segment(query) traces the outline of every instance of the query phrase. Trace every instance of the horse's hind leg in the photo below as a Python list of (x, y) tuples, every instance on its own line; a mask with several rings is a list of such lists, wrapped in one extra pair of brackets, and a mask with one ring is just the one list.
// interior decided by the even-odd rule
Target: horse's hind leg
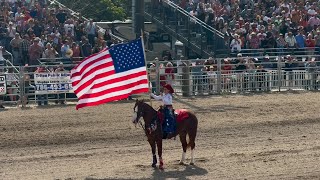
[(181, 159), (179, 163), (180, 164), (184, 164), (185, 158), (187, 147), (186, 133), (183, 133), (179, 135), (183, 150)]

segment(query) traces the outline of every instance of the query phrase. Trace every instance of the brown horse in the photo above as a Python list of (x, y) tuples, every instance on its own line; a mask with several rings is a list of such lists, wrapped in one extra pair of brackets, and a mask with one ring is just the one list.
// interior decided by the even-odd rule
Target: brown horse
[[(145, 133), (148, 139), (148, 141), (152, 149), (153, 159), (152, 167), (156, 167), (157, 163), (156, 150), (156, 144), (158, 149), (158, 154), (160, 162), (159, 167), (161, 169), (163, 169), (162, 150), (162, 128), (161, 123), (158, 117), (158, 112), (149, 105), (142, 100), (136, 100), (134, 108), (134, 116), (132, 120), (134, 124), (138, 123), (141, 117), (144, 119), (144, 127)], [(179, 135), (183, 150), (182, 157), (179, 164), (184, 164), (187, 147), (191, 147), (191, 159), (190, 164), (193, 165), (194, 163), (194, 156), (195, 140), (197, 132), (198, 120), (196, 116), (191, 112), (187, 110), (182, 110), (185, 112), (182, 118), (178, 114), (177, 121), (177, 129), (175, 134), (170, 137), (171, 138)], [(187, 142), (187, 134), (189, 137), (189, 142)]]

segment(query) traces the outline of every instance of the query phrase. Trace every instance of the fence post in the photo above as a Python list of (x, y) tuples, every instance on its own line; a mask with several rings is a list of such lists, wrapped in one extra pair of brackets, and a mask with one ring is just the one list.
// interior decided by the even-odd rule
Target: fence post
[(190, 95), (190, 63), (189, 61), (185, 61), (183, 64), (182, 69), (182, 88), (181, 86), (182, 91), (182, 95), (186, 97)]
[(155, 62), (156, 64), (156, 93), (159, 94), (160, 92), (160, 64), (158, 59), (157, 57)]
[(221, 94), (221, 81), (222, 83), (221, 78), (221, 60), (223, 59), (219, 58), (217, 60), (217, 93), (220, 94)]
[(281, 89), (282, 83), (282, 79), (281, 64), (281, 58), (283, 57), (279, 56), (278, 57), (277, 65), (278, 77), (278, 90), (280, 93)]
[(22, 108), (24, 108), (26, 103), (24, 102), (25, 100), (24, 98), (25, 94), (25, 90), (26, 86), (25, 88), (24, 74), (24, 70), (23, 66), (20, 66), (19, 69), (19, 90), (20, 88), (19, 96), (20, 96), (19, 100)]

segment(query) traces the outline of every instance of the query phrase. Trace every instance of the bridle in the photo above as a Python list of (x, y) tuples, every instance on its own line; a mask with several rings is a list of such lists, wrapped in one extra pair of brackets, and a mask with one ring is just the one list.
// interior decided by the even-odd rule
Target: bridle
[[(134, 113), (136, 113), (136, 115), (137, 115), (135, 120), (134, 121), (135, 126), (138, 122), (146, 134), (148, 132), (150, 134), (157, 129), (157, 123), (156, 121), (157, 117), (157, 113), (153, 118), (152, 116), (150, 127), (146, 127), (146, 123), (144, 126), (140, 120), (141, 117), (143, 117), (145, 112), (143, 106), (142, 108), (141, 104), (136, 104), (134, 108), (133, 109)], [(152, 122), (155, 121), (155, 123)], [(138, 108), (137, 110), (135, 109)]]
[[(134, 113), (138, 114), (137, 115), (137, 116), (134, 122), (135, 126), (138, 122), (140, 124), (144, 131), (145, 131), (145, 128), (140, 120), (141, 116), (142, 118), (144, 114), (144, 111), (139, 111), (139, 107), (137, 106), (140, 106), (136, 104), (134, 108), (133, 109)], [(138, 107), (138, 109), (136, 112), (136, 107)]]

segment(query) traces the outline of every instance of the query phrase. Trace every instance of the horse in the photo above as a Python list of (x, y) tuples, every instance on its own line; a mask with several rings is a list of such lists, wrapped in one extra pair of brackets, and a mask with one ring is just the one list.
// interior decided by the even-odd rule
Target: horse
[[(140, 121), (141, 126), (143, 126), (140, 120), (141, 116), (144, 121), (144, 126), (143, 128), (147, 137), (149, 143), (151, 147), (152, 151), (153, 158), (152, 167), (157, 167), (156, 147), (157, 145), (159, 159), (160, 163), (159, 164), (159, 169), (163, 169), (164, 165), (162, 157), (162, 126), (160, 120), (158, 116), (158, 112), (151, 106), (144, 102), (144, 100), (139, 100), (137, 99), (133, 109), (134, 111), (134, 115), (132, 121), (136, 126)], [(191, 147), (191, 156), (190, 165), (194, 165), (194, 157), (195, 141), (197, 133), (198, 120), (194, 113), (188, 110), (180, 109), (175, 112), (181, 112), (177, 116), (177, 126), (175, 134), (174, 134), (168, 138), (177, 137), (175, 136), (179, 135), (183, 150), (181, 158), (179, 164), (184, 164), (185, 160), (186, 152), (188, 147)], [(187, 142), (187, 134), (189, 138), (189, 142)]]

